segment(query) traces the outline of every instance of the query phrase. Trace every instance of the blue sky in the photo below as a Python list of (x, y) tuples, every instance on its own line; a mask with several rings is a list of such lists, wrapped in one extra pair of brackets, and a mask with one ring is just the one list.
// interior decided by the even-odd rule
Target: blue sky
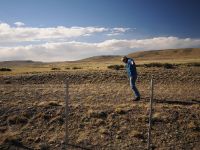
[(199, 11), (200, 1), (196, 0), (0, 0), (0, 60), (28, 59), (50, 61), (76, 60), (95, 55), (126, 54), (133, 51), (155, 49), (175, 48), (196, 47), (200, 47), (199, 41), (200, 37), (200, 15)]

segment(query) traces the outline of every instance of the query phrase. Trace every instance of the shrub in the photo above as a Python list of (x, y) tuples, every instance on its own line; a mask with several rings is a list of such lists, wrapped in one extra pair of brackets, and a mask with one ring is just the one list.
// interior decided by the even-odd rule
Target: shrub
[(136, 64), (136, 67), (144, 67), (144, 64)]
[(9, 68), (0, 68), (0, 71), (13, 71)]
[(166, 63), (162, 65), (164, 66), (163, 67), (167, 69), (173, 69), (174, 68), (173, 64)]
[(151, 63), (147, 64), (144, 64), (144, 67), (164, 67), (166, 69), (170, 69), (174, 68), (174, 65), (173, 64), (165, 63)]
[(51, 70), (62, 70), (59, 68), (53, 67), (55, 68), (51, 68)]
[(147, 64), (144, 64), (145, 67), (162, 67), (162, 64), (160, 63), (151, 63)]
[(7, 80), (6, 79), (5, 84), (11, 84), (11, 81)]
[(124, 68), (124, 65), (111, 65), (107, 66), (108, 69), (119, 70)]
[(144, 135), (140, 132), (136, 130), (131, 130), (133, 131), (129, 132), (129, 136), (134, 137), (140, 139), (144, 139)]
[(4, 140), (4, 143), (6, 143), (10, 145), (13, 145), (18, 147), (22, 147), (23, 145), (21, 141), (23, 140), (17, 135), (19, 134), (15, 133), (12, 133), (11, 132), (7, 133), (6, 137), (7, 136)]
[(69, 67), (65, 67), (66, 71), (67, 70), (71, 69)]
[(46, 143), (42, 143), (39, 145), (40, 149), (41, 150), (49, 150), (50, 148), (50, 146)]
[(75, 70), (76, 69), (83, 69), (80, 67), (75, 67), (71, 68)]
[(200, 62), (195, 62), (191, 63), (187, 63), (186, 66), (189, 66), (200, 67)]
[(93, 118), (102, 118), (102, 119), (107, 117), (108, 116), (107, 112), (99, 110), (100, 111), (94, 110), (88, 110), (88, 117)]
[(8, 118), (8, 122), (11, 124), (25, 124), (29, 121), (28, 120), (25, 116), (21, 115), (14, 115)]

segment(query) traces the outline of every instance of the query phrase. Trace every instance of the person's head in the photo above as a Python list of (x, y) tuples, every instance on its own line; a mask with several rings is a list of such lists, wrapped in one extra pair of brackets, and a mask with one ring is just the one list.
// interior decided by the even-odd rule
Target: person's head
[(122, 62), (127, 63), (128, 59), (126, 56), (123, 56), (121, 59)]

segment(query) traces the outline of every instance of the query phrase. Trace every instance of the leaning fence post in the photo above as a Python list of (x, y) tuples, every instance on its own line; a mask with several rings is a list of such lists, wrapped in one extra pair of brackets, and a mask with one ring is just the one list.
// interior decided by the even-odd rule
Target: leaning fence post
[(68, 91), (69, 87), (69, 84), (67, 80), (65, 83), (65, 150), (69, 149), (67, 147), (69, 138), (68, 140), (68, 122), (69, 124), (68, 120), (70, 119), (68, 119), (69, 117), (68, 113), (69, 115), (69, 105), (68, 107), (69, 99), (69, 89)]
[(151, 87), (151, 91), (150, 104), (150, 108), (149, 119), (148, 134), (148, 142), (147, 149), (150, 150), (151, 148), (151, 135), (152, 121), (152, 110), (153, 96), (154, 93), (153, 92), (154, 89), (153, 84), (153, 76), (152, 74), (150, 86)]

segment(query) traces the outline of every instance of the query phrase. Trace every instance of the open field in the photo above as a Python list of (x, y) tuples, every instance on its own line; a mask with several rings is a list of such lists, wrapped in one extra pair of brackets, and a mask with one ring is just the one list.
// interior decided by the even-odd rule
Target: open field
[[(138, 150), (145, 149), (147, 145), (147, 133), (149, 108), (150, 86), (150, 81), (151, 75), (154, 75), (154, 101), (152, 137), (153, 148), (159, 150), (183, 149), (190, 150), (199, 150), (200, 141), (200, 66), (195, 66), (179, 65), (169, 69), (162, 67), (146, 67), (142, 66), (138, 67), (138, 71), (139, 75), (137, 84), (142, 96), (142, 100), (138, 102), (132, 102), (133, 94), (129, 87), (127, 76), (125, 70), (113, 70), (107, 69), (107, 65), (116, 64), (121, 64), (118, 60), (112, 59), (112, 62), (106, 61), (102, 63), (92, 60), (84, 60), (86, 63), (74, 62), (52, 64), (45, 64), (12, 66), (17, 70), (9, 72), (3, 72), (0, 77), (0, 149), (5, 150), (10, 149), (61, 149), (64, 147), (65, 123), (64, 116), (65, 80), (69, 80), (69, 93), (70, 97), (69, 106), (69, 149), (83, 149), (130, 150), (134, 149)], [(50, 67), (56, 67), (64, 68), (60, 70), (51, 71)], [(81, 69), (64, 69), (66, 67), (75, 67), (84, 67)], [(191, 58), (188, 58), (188, 62), (185, 58), (183, 63), (190, 63)], [(46, 69), (37, 70), (39, 65), (42, 69), (46, 65)], [(191, 62), (200, 62), (196, 58)], [(143, 63), (142, 60), (137, 60), (138, 64)], [(32, 71), (35, 66), (36, 70)], [(25, 67), (27, 70), (23, 71)], [(171, 63), (171, 61), (166, 62)]]
[[(198, 149), (199, 143), (193, 141), (199, 141), (200, 137), (200, 94), (199, 96), (200, 88), (199, 67), (179, 67), (174, 69), (152, 68), (139, 68), (139, 75), (138, 86), (142, 95), (142, 101), (133, 103), (131, 99), (133, 95), (129, 87), (126, 75), (124, 70), (116, 71), (94, 71), (90, 72), (81, 70), (74, 72), (69, 72), (49, 73), (36, 75), (10, 76), (1, 77), (0, 84), (0, 88), (1, 100), (0, 104), (1, 108), (0, 116), (1, 124), (1, 149), (8, 149), (14, 147), (21, 147), (25, 146), (36, 149), (40, 149), (41, 143), (45, 143), (52, 149), (61, 149), (64, 138), (64, 86), (63, 81), (70, 78), (70, 105), (69, 132), (70, 144), (90, 149), (144, 149), (146, 145), (147, 136), (149, 89), (149, 83), (151, 74), (155, 74), (155, 93), (153, 135), (153, 145), (158, 149)], [(77, 149), (71, 145), (70, 149)]]
[[(122, 65), (121, 60), (120, 62), (121, 56), (95, 56), (93, 57), (77, 61), (63, 62), (55, 62), (53, 63), (49, 62), (49, 63), (29, 61), (12, 61), (0, 62), (0, 68), (9, 68), (13, 70), (10, 72), (4, 72), (0, 71), (0, 75), (14, 75), (29, 74), (33, 74), (50, 72), (65, 72), (81, 70), (90, 71), (97, 70), (95, 71), (108, 70), (108, 65)], [(172, 49), (168, 50), (148, 51), (143, 51), (129, 54), (128, 56), (134, 58), (135, 61), (137, 65), (141, 65), (146, 64), (158, 62), (156, 63), (163, 63), (178, 64), (182, 65), (190, 63), (200, 63), (200, 48), (189, 48), (187, 49)]]

